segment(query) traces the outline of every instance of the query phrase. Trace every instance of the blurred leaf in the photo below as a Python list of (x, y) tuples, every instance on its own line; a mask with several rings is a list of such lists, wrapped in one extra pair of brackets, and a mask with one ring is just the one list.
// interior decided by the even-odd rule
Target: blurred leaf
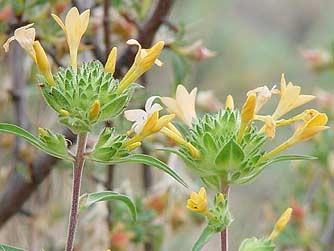
[(160, 160), (148, 155), (142, 154), (132, 154), (130, 155), (116, 160), (108, 161), (100, 161), (93, 158), (88, 158), (91, 159), (91, 160), (107, 164), (111, 164), (132, 163), (137, 163), (144, 164), (155, 167), (163, 171), (171, 176), (185, 187), (189, 188), (189, 187), (183, 179), (171, 168)]
[(136, 221), (137, 217), (137, 212), (135, 204), (132, 201), (128, 196), (112, 191), (105, 191), (101, 192), (97, 192), (88, 194), (85, 194), (83, 198), (85, 202), (80, 205), (80, 211), (82, 211), (86, 209), (92, 205), (98, 202), (105, 201), (109, 201), (116, 200), (124, 202), (130, 210), (133, 220)]
[(0, 123), (0, 132), (3, 132), (13, 134), (22, 138), (34, 146), (38, 149), (48, 154), (61, 159), (73, 161), (73, 160), (70, 155), (66, 154), (60, 154), (57, 152), (53, 151), (47, 147), (48, 146), (44, 143), (38, 138), (29, 132), (15, 125), (4, 123)]
[(194, 245), (192, 249), (192, 251), (197, 251), (201, 250), (206, 243), (208, 243), (208, 242), (213, 235), (216, 234), (216, 233), (209, 229), (211, 228), (207, 227), (206, 227), (201, 234), (199, 238)]
[(27, 251), (27, 250), (19, 248), (18, 248), (11, 246), (3, 244), (0, 244), (0, 250), (3, 251)]
[(316, 157), (307, 155), (282, 155), (284, 156), (279, 156), (275, 158), (270, 161), (270, 164), (282, 161), (297, 160), (313, 160), (317, 159)]

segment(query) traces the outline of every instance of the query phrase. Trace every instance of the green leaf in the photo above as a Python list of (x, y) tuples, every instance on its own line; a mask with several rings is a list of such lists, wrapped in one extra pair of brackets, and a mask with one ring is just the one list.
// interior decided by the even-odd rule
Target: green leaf
[(117, 160), (107, 161), (101, 161), (88, 156), (88, 158), (94, 161), (109, 164), (133, 163), (137, 163), (149, 165), (157, 168), (163, 171), (171, 176), (185, 187), (189, 188), (189, 187), (181, 177), (172, 169), (167, 165), (161, 161), (160, 160), (148, 155), (142, 154), (131, 154), (131, 155), (121, 158)]
[(0, 244), (0, 251), (27, 251), (27, 250), (11, 246), (3, 244)]
[(200, 236), (199, 238), (194, 245), (192, 249), (192, 251), (198, 251), (202, 249), (205, 244), (207, 244), (211, 237), (216, 233), (214, 232), (207, 226), (203, 231)]
[(101, 192), (97, 192), (84, 195), (85, 202), (80, 205), (80, 211), (82, 211), (86, 209), (92, 205), (98, 202), (105, 201), (109, 201), (116, 200), (124, 202), (128, 207), (131, 213), (133, 220), (136, 221), (137, 217), (137, 212), (135, 204), (132, 201), (128, 196), (112, 191), (105, 191)]
[(226, 168), (232, 168), (240, 164), (244, 158), (244, 153), (242, 149), (240, 147), (235, 141), (236, 140), (231, 139), (221, 150), (218, 154), (215, 161), (216, 165), (226, 166)]
[(48, 148), (46, 144), (44, 143), (38, 138), (29, 132), (15, 125), (4, 123), (0, 123), (0, 132), (3, 132), (13, 134), (22, 138), (34, 146), (38, 149), (48, 154), (58, 158), (73, 161), (73, 159), (70, 155), (66, 154), (60, 154)]
[(283, 161), (300, 160), (313, 160), (317, 159), (316, 157), (307, 155), (281, 155), (283, 156), (279, 156), (275, 158), (270, 161), (270, 164), (277, 162)]

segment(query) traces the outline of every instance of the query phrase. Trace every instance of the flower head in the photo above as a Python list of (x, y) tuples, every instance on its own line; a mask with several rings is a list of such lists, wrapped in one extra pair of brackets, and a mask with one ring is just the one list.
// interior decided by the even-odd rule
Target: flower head
[(81, 15), (76, 7), (72, 7), (67, 14), (65, 20), (65, 25), (62, 21), (56, 14), (52, 14), (52, 16), (65, 33), (70, 53), (70, 61), (72, 66), (76, 71), (77, 67), (77, 56), (81, 38), (86, 30), (88, 26), (89, 20), (90, 10), (85, 10)]
[(33, 46), (35, 39), (35, 30), (36, 29), (32, 28), (33, 24), (29, 24), (27, 25), (19, 28), (15, 30), (14, 35), (7, 40), (3, 46), (6, 52), (8, 52), (10, 43), (15, 40), (19, 43), (21, 47), (25, 50), (32, 59), (36, 62), (36, 55), (35, 50)]
[(138, 46), (138, 51), (137, 53), (133, 64), (129, 70), (125, 75), (121, 81), (120, 84), (118, 91), (120, 93), (126, 89), (132, 82), (138, 79), (141, 75), (147, 71), (155, 64), (161, 67), (163, 64), (158, 58), (164, 46), (164, 42), (163, 41), (159, 41), (149, 49), (142, 49), (142, 48), (138, 41), (134, 39), (131, 39), (126, 42), (130, 45), (134, 45)]
[(273, 240), (282, 232), (289, 221), (291, 217), (292, 212), (292, 208), (289, 208), (285, 210), (285, 211), (276, 222), (273, 230), (269, 237), (270, 240)]
[(195, 109), (195, 102), (197, 90), (197, 88), (195, 88), (189, 93), (183, 85), (178, 85), (176, 92), (176, 97), (175, 99), (170, 97), (162, 97), (161, 99), (162, 101), (167, 107), (168, 112), (173, 113), (177, 115), (175, 116), (191, 128), (192, 120), (197, 118), (197, 117)]
[(294, 85), (290, 82), (286, 86), (286, 80), (285, 82), (284, 74), (282, 74), (280, 86), (281, 87), (280, 92), (280, 100), (278, 105), (275, 111), (272, 116), (275, 120), (277, 120), (290, 111), (308, 102), (309, 102), (315, 98), (315, 96), (311, 95), (300, 95), (301, 90), (300, 86)]
[(208, 204), (206, 191), (204, 187), (201, 187), (198, 193), (194, 192), (190, 192), (190, 197), (187, 201), (187, 208), (192, 211), (205, 215), (208, 213)]

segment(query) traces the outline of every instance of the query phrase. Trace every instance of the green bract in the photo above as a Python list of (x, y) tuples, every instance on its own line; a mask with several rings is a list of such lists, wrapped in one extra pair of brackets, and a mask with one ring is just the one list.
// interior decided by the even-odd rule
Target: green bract
[(237, 141), (237, 136), (240, 124), (240, 116), (237, 110), (233, 111), (228, 109), (219, 111), (217, 114), (206, 114), (201, 119), (193, 121), (192, 128), (186, 136), (190, 143), (200, 151), (200, 158), (196, 159), (193, 158), (187, 148), (183, 147), (178, 151), (178, 155), (182, 158), (190, 169), (200, 176), (203, 181), (209, 186), (220, 192), (221, 184), (228, 185), (242, 183), (246, 182), (257, 175), (266, 162), (260, 159), (265, 153), (261, 148), (265, 142), (265, 136), (262, 134), (258, 134), (254, 128), (245, 133), (239, 144)]
[[(84, 63), (75, 72), (72, 67), (62, 68), (54, 75), (56, 86), (50, 86), (45, 81), (41, 88), (44, 97), (46, 101), (59, 115), (60, 122), (69, 127), (75, 133), (87, 132), (92, 130), (92, 126), (96, 123), (110, 119), (119, 115), (127, 104), (130, 98), (132, 87), (120, 94), (115, 94), (119, 84), (119, 81), (113, 78), (112, 74), (105, 72), (102, 64), (98, 61)], [(100, 108), (98, 116), (93, 119), (89, 119), (89, 112), (93, 104), (97, 99), (100, 103)], [(67, 111), (68, 115), (61, 114), (61, 110)]]

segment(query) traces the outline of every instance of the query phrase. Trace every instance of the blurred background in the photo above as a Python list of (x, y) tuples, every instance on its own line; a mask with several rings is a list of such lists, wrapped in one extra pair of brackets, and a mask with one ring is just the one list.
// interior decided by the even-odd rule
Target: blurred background
[[(215, 111), (230, 93), (239, 108), (244, 101), (248, 90), (264, 85), (271, 87), (279, 84), (281, 73), (285, 73), (286, 80), (301, 86), (304, 94), (316, 94), (319, 98), (310, 105), (327, 112), (332, 121), (334, 105), (333, 91), (334, 81), (333, 49), (334, 45), (334, 0), (233, 1), (213, 0), (207, 1), (183, 0), (172, 3), (169, 17), (164, 18), (155, 35), (155, 40), (165, 40), (167, 45), (161, 57), (165, 64), (163, 68), (155, 67), (138, 82), (148, 87), (138, 93), (130, 106), (138, 107), (148, 95), (173, 96), (177, 84), (183, 83), (189, 90), (198, 86), (198, 112)], [(234, 220), (229, 232), (231, 250), (237, 250), (242, 240), (252, 236), (267, 236), (280, 213), (287, 207), (294, 207), (293, 219), (287, 230), (277, 241), (282, 250), (299, 251), (334, 250), (334, 180), (332, 128), (312, 142), (298, 145), (298, 152), (317, 156), (318, 160), (306, 163), (286, 163), (269, 168), (252, 183), (231, 188), (230, 205)], [(188, 191), (160, 172), (146, 167), (121, 166), (105, 167), (89, 163), (86, 168), (83, 192), (91, 192), (108, 188), (123, 192), (136, 199), (140, 210), (140, 221), (135, 226), (125, 208), (115, 203), (110, 205), (100, 204), (80, 216), (76, 250), (144, 250), (148, 251), (171, 250), (189, 250), (203, 228), (203, 219), (188, 212), (185, 206)], [(22, 247), (31, 250), (62, 250), (65, 239), (71, 184), (71, 171), (68, 163), (46, 159), (35, 150), (10, 136), (0, 134), (0, 242)], [(121, 52), (126, 52), (125, 41), (130, 38), (140, 36), (141, 30), (137, 28), (151, 18), (159, 1), (136, 0), (84, 1), (52, 1), (40, 0), (12, 1), (0, 0), (0, 40), (3, 44), (17, 27), (34, 22), (39, 38), (45, 46), (54, 68), (67, 64), (65, 37), (52, 19), (49, 13), (56, 13), (62, 16), (73, 5), (79, 4), (81, 8), (92, 8), (90, 26), (81, 48), (81, 58), (87, 60), (96, 58), (103, 61), (111, 47), (118, 46)], [(0, 52), (0, 121), (18, 124), (37, 135), (37, 127), (41, 126), (61, 131), (56, 115), (45, 105), (37, 85), (36, 69), (19, 47), (13, 42), (9, 53)], [(170, 164), (195, 187), (201, 186), (178, 160), (154, 150), (160, 144), (158, 138), (147, 144), (143, 150), (159, 157)], [(31, 197), (21, 206), (17, 206), (20, 195), (12, 192), (21, 182), (27, 184), (23, 197)], [(291, 132), (290, 128), (278, 132), (272, 145), (289, 136)], [(219, 250), (218, 235), (203, 250)], [(41, 166), (42, 177), (30, 181), (28, 175)], [(116, 124), (125, 132), (131, 126), (119, 120)], [(106, 7), (109, 37), (106, 41), (105, 33)], [(14, 205), (17, 209), (13, 217), (8, 213)], [(272, 112), (275, 102), (271, 103), (265, 112)], [(296, 148), (291, 148), (290, 153), (296, 153)]]

